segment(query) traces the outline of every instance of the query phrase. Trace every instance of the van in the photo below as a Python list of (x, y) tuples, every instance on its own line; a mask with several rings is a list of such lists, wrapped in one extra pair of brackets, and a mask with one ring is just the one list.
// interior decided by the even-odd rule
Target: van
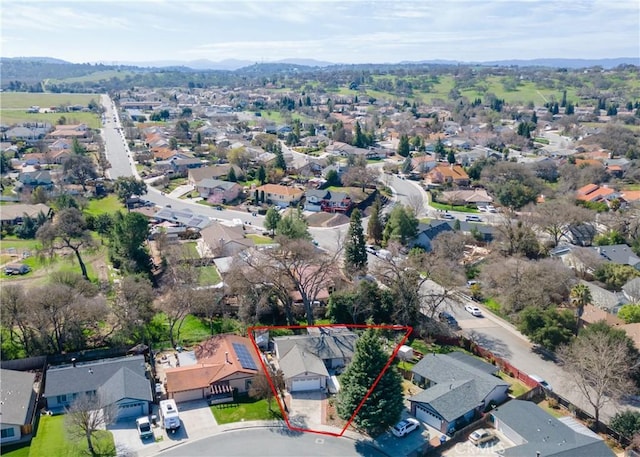
[(169, 399), (160, 401), (159, 408), (160, 417), (162, 425), (165, 429), (174, 432), (179, 429), (181, 424), (178, 409), (174, 399)]
[(534, 374), (529, 375), (529, 377), (533, 380), (540, 384), (543, 388), (549, 391), (553, 391), (553, 390), (550, 384), (548, 384), (546, 380), (539, 376)]

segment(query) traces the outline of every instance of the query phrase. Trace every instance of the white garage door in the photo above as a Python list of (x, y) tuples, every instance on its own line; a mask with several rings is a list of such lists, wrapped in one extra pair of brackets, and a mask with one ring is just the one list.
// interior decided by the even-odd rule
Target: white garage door
[(291, 392), (300, 391), (319, 390), (321, 386), (320, 377), (315, 377), (313, 378), (307, 378), (300, 380), (292, 380)]
[(177, 403), (201, 399), (203, 399), (202, 390), (198, 389), (197, 390), (193, 390), (173, 393), (173, 397)]
[(119, 405), (118, 414), (118, 419), (128, 418), (133, 417), (139, 417), (145, 414), (144, 409), (144, 402), (136, 402), (132, 403), (123, 404)]
[(416, 413), (415, 415), (417, 419), (439, 430), (441, 429), (442, 422), (441, 419), (434, 415), (430, 412), (416, 404)]

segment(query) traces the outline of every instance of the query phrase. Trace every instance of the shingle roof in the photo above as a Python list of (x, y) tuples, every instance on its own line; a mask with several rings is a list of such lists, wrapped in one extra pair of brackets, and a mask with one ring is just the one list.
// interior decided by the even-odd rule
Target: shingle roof
[(1, 386), (0, 395), (0, 421), (4, 424), (24, 425), (27, 421), (31, 407), (34, 406), (32, 400), (34, 392), (35, 373), (24, 372), (2, 369), (0, 371)]
[(281, 359), (291, 350), (296, 346), (305, 351), (313, 354), (324, 360), (336, 358), (352, 358), (355, 350), (355, 346), (358, 336), (351, 332), (333, 334), (324, 334), (316, 336), (309, 335), (287, 336), (277, 337), (273, 339), (278, 348), (278, 354)]
[(540, 455), (540, 457), (604, 457), (616, 455), (606, 445), (602, 439), (580, 433), (545, 412), (534, 403), (520, 400), (512, 400), (490, 412), (497, 419), (527, 441), (523, 444), (505, 449), (503, 455), (508, 456)]
[(319, 357), (312, 353), (305, 350), (298, 346), (295, 346), (284, 355), (278, 362), (286, 380), (304, 373), (311, 373), (326, 376), (330, 376), (323, 361)]
[(126, 398), (149, 401), (153, 401), (150, 382), (146, 377), (137, 373), (126, 367), (120, 369), (103, 383), (97, 391), (107, 403), (111, 404)]
[(93, 362), (79, 363), (75, 366), (51, 367), (47, 370), (46, 385), (44, 394), (44, 398), (71, 393), (84, 392), (97, 390), (116, 373), (123, 368), (127, 368), (135, 374), (146, 378), (145, 374), (146, 370), (144, 356), (140, 356), (127, 357), (101, 360)]

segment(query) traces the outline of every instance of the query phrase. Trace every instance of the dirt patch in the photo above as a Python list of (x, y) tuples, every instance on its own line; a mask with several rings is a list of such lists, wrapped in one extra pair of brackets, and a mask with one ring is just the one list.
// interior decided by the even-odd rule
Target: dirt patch
[(335, 401), (335, 397), (323, 400), (322, 409), (323, 407), (323, 424), (343, 429), (347, 423), (347, 421), (341, 419), (338, 414)]

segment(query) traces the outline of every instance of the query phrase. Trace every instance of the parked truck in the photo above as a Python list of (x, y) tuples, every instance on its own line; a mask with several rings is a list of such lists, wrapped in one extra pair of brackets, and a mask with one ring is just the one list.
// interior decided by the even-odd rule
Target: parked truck
[(149, 438), (154, 439), (154, 434), (148, 417), (144, 416), (137, 419), (136, 421), (136, 425), (139, 435), (142, 440)]
[(161, 422), (163, 427), (168, 431), (174, 432), (179, 429), (181, 424), (178, 409), (174, 399), (169, 399), (160, 401), (159, 408)]

